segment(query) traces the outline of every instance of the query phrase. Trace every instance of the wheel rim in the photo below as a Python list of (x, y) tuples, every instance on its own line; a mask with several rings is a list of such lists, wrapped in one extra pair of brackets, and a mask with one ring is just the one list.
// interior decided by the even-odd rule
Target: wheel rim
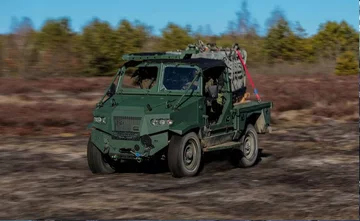
[(253, 135), (250, 131), (246, 136), (244, 142), (243, 154), (246, 159), (251, 160), (254, 158), (256, 149), (256, 142), (254, 134)]
[(195, 140), (191, 139), (186, 142), (185, 147), (183, 153), (183, 161), (184, 165), (187, 170), (192, 171), (196, 169), (197, 165), (198, 157), (197, 158), (198, 153), (197, 148), (197, 144)]

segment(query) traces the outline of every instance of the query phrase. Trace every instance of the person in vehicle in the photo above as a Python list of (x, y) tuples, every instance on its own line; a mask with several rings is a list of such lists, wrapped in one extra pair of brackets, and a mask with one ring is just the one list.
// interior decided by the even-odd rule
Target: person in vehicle
[(139, 87), (142, 89), (150, 89), (156, 84), (157, 72), (157, 68), (151, 67), (140, 67), (132, 74), (132, 78), (134, 78), (134, 82), (133, 83), (134, 85)]
[[(190, 71), (186, 76), (187, 77), (182, 78), (183, 82), (186, 82), (182, 84), (182, 89), (185, 90), (190, 86), (193, 80), (196, 76), (197, 72), (196, 69), (194, 69)], [(197, 90), (198, 88), (198, 81), (194, 81), (193, 85), (192, 86), (191, 90)]]
[[(205, 90), (207, 109), (207, 113), (209, 116), (209, 120), (211, 123), (215, 123), (217, 121), (221, 114), (223, 109), (223, 100), (224, 98), (221, 92), (222, 87), (219, 84), (219, 79), (214, 79), (213, 77), (209, 77), (206, 81), (205, 86)], [(218, 90), (218, 93), (216, 97), (213, 97), (210, 91), (212, 86), (216, 86)]]

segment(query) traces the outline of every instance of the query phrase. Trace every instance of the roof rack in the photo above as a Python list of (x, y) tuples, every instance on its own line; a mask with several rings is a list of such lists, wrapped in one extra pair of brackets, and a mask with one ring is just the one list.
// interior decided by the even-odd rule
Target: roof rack
[[(209, 43), (206, 45), (200, 40), (195, 44), (190, 44), (185, 50), (181, 50), (162, 52), (147, 52), (126, 54), (122, 56), (122, 59), (126, 61), (134, 60), (135, 61), (149, 60), (162, 59), (180, 59), (203, 58), (207, 58), (211, 59), (222, 60), (227, 58), (233, 61), (238, 61), (235, 51), (236, 50), (240, 49), (238, 44), (235, 43), (231, 48), (223, 48), (219, 47), (214, 43)], [(244, 60), (246, 64), (246, 50), (241, 54), (245, 53)]]
[(136, 53), (126, 54), (122, 56), (122, 59), (126, 61), (133, 60), (137, 61), (142, 60), (161, 59), (187, 59), (191, 58), (191, 55), (200, 52), (194, 47), (189, 47), (185, 50), (181, 51), (182, 50), (163, 52), (152, 52)]

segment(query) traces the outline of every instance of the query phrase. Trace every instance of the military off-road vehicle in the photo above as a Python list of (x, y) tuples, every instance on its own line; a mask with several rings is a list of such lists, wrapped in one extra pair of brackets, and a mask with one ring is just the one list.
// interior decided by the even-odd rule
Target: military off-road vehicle
[[(259, 156), (258, 142), (258, 134), (268, 133), (270, 129), (270, 113), (272, 106), (271, 102), (246, 100), (246, 76), (245, 72), (246, 52), (237, 46), (229, 49), (220, 49), (213, 45), (206, 46), (202, 44), (189, 45), (185, 50), (180, 51), (127, 54), (123, 56), (124, 63), (114, 77), (108, 88), (93, 112), (93, 121), (88, 127), (92, 129), (87, 148), (87, 157), (90, 170), (94, 173), (113, 173), (125, 161), (132, 160), (140, 162), (147, 160), (167, 160), (170, 171), (174, 177), (196, 176), (202, 166), (202, 159), (205, 152), (230, 149), (232, 162), (241, 167), (250, 167), (256, 164)], [(243, 52), (241, 61), (238, 52)]]

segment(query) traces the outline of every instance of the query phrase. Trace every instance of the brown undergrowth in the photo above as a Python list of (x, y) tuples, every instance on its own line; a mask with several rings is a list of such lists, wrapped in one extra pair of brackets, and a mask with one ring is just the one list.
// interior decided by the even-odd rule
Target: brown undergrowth
[[(72, 133), (81, 134), (86, 133), (86, 126), (92, 121), (92, 109), (112, 79), (108, 77), (86, 78), (48, 78), (27, 80), (19, 78), (0, 78), (0, 97), (4, 98), (0, 105), (0, 133), (11, 135), (44, 135), (60, 133)], [(350, 76), (342, 77), (326, 74), (272, 74), (261, 74), (258, 69), (252, 72), (254, 82), (263, 101), (272, 101), (274, 105), (272, 112), (273, 123), (279, 123), (279, 115), (284, 119), (284, 115), (290, 111), (306, 112), (305, 117), (317, 120), (313, 116), (328, 118), (335, 120), (358, 121), (358, 92), (357, 76)], [(248, 90), (252, 95), (252, 99), (256, 99), (251, 87), (248, 83)]]

